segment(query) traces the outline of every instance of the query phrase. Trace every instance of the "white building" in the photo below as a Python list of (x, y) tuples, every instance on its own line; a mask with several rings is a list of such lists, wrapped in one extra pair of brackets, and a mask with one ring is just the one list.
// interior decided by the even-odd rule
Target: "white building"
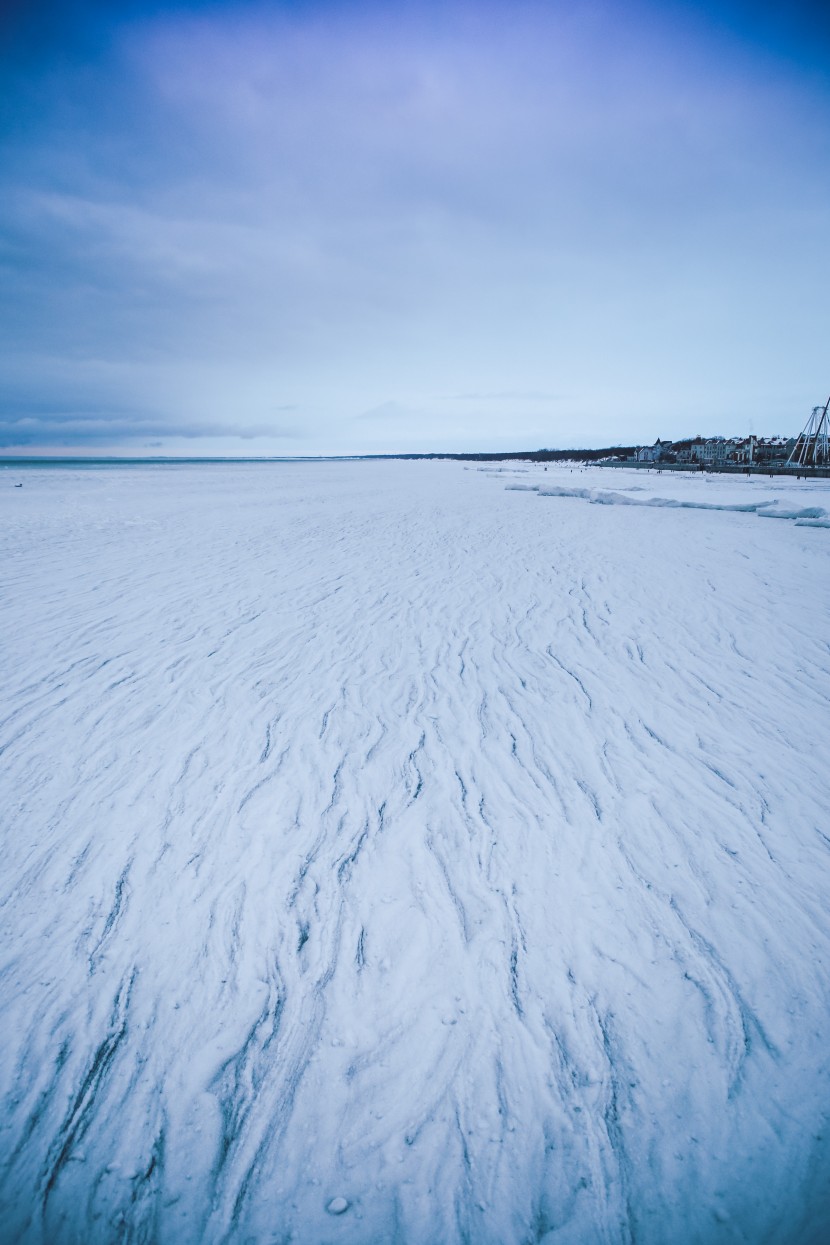
[(662, 441), (658, 438), (654, 445), (649, 447), (642, 447), (637, 450), (635, 456), (636, 461), (641, 462), (659, 462), (664, 458), (671, 448), (672, 442), (668, 441)]

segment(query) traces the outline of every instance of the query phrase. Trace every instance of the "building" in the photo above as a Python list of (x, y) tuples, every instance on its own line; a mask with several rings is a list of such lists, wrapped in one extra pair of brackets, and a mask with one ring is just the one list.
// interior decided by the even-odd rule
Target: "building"
[(694, 462), (701, 461), (699, 456), (705, 443), (705, 439), (699, 436), (673, 443), (673, 451), (676, 463), (686, 464)]
[(778, 436), (774, 436), (767, 438), (751, 436), (738, 442), (733, 452), (732, 461), (749, 466), (755, 465), (762, 466), (777, 463), (785, 463), (795, 444), (795, 439)]
[(635, 454), (635, 460), (639, 462), (644, 462), (648, 463), (661, 461), (667, 457), (671, 450), (672, 445), (672, 441), (662, 441), (658, 438), (654, 445), (649, 447), (642, 447), (638, 449)]
[(737, 441), (733, 438), (726, 438), (722, 436), (718, 436), (705, 439), (700, 446), (696, 446), (696, 453), (692, 460), (705, 464), (710, 464), (714, 466), (720, 466), (729, 461), (733, 452), (737, 445)]

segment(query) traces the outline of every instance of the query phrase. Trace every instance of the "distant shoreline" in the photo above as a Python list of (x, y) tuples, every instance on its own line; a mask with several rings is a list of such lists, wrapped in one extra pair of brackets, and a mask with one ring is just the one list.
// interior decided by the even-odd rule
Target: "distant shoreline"
[(371, 454), (361, 455), (277, 456), (232, 457), (228, 456), (166, 456), (144, 457), (79, 455), (75, 456), (0, 455), (0, 469), (77, 467), (81, 468), (204, 465), (234, 465), (398, 461), (450, 461), (480, 463), (520, 462), (543, 463), (577, 463), (605, 468), (708, 474), (753, 475), (820, 478), (830, 478), (830, 467), (799, 467), (782, 464), (716, 464), (639, 462), (628, 459), (609, 461), (610, 456), (627, 453), (628, 447), (607, 447), (600, 450), (549, 450), (496, 452)]
[(206, 463), (266, 463), (368, 461), (408, 461), (431, 460), (474, 461), (594, 461), (609, 455), (633, 452), (631, 447), (607, 447), (602, 449), (505, 451), (501, 452), (414, 452), (379, 454), (271, 456), (162, 455), (156, 456), (78, 455), (0, 455), (0, 466), (13, 465), (104, 465)]

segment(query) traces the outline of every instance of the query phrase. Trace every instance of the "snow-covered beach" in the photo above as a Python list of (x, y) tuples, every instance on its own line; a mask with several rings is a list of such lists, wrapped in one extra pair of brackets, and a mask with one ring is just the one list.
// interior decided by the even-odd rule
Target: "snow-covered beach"
[(319, 463), (0, 469), (3, 663), (0, 671), (2, 1240), (85, 1245), (100, 1242), (507, 1243), (824, 1242), (830, 1232), (830, 625), (830, 483), (533, 467), (481, 470), (451, 462)]

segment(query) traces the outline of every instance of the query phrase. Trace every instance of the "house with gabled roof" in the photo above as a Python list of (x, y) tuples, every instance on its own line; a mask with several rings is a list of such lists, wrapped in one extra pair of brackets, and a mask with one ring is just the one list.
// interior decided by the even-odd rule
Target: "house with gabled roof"
[(639, 448), (636, 452), (635, 457), (636, 461), (641, 462), (658, 462), (665, 458), (670, 451), (672, 446), (672, 441), (662, 441), (658, 438), (653, 446)]

